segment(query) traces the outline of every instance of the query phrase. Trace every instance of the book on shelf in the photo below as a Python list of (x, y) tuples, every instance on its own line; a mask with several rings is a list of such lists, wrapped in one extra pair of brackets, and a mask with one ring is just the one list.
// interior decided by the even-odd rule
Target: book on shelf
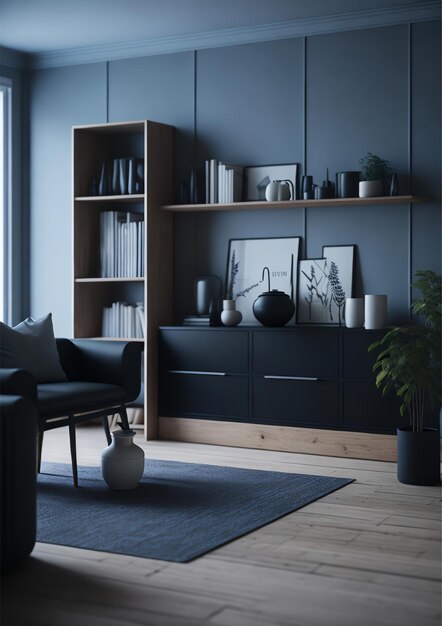
[(219, 315), (188, 315), (183, 317), (183, 326), (219, 326), (220, 324), (219, 319)]
[(142, 214), (117, 211), (102, 211), (100, 215), (100, 277), (120, 278), (144, 277), (144, 252), (145, 224)]
[(213, 159), (205, 160), (205, 195), (206, 203), (222, 203), (241, 202), (243, 195), (243, 188), (244, 166), (223, 163)]
[(144, 306), (142, 303), (128, 304), (125, 302), (114, 302), (109, 306), (103, 307), (102, 324), (102, 336), (116, 338), (144, 338), (145, 334)]

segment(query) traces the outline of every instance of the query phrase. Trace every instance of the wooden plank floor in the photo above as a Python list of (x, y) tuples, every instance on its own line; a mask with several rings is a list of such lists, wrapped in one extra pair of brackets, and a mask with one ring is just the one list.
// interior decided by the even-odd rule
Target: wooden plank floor
[[(357, 481), (302, 509), (187, 564), (177, 564), (38, 543), (29, 562), (2, 580), (1, 609), (1, 626), (120, 626), (124, 625), (211, 626), (440, 626), (441, 505), (440, 488), (407, 486), (396, 482), (395, 464), (267, 451), (157, 441), (146, 444), (139, 435), (137, 441), (151, 458), (174, 460), (291, 472), (352, 477)], [(79, 462), (84, 465), (98, 465), (105, 438), (99, 426), (78, 427)], [(69, 462), (68, 437), (65, 428), (47, 432), (42, 458), (48, 461)]]

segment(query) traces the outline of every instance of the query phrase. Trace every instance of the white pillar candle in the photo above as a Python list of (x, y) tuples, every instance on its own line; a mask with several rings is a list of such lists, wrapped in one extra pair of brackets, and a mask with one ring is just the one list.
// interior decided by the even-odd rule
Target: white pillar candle
[(387, 323), (387, 295), (365, 295), (365, 308), (365, 329), (384, 329)]
[(347, 298), (345, 308), (345, 317), (346, 327), (351, 328), (358, 328), (363, 327), (364, 323), (364, 298)]

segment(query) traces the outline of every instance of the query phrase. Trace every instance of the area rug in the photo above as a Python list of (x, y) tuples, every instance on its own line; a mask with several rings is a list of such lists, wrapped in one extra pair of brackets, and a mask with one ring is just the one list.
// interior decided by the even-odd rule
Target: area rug
[(43, 464), (42, 473), (38, 477), (38, 494), (37, 541), (167, 561), (186, 562), (302, 507), (350, 483), (352, 479), (286, 473), (156, 460), (146, 460), (143, 478), (136, 490), (123, 492), (110, 491), (103, 482), (100, 467), (79, 467), (79, 488), (73, 488), (70, 464)]

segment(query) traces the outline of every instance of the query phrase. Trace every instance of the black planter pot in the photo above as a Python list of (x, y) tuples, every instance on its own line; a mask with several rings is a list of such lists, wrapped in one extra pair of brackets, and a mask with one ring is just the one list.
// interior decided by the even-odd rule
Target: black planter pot
[(440, 483), (440, 433), (438, 429), (425, 428), (422, 432), (413, 432), (410, 427), (401, 427), (397, 429), (397, 476), (399, 481), (406, 484), (419, 485), (434, 485)]

